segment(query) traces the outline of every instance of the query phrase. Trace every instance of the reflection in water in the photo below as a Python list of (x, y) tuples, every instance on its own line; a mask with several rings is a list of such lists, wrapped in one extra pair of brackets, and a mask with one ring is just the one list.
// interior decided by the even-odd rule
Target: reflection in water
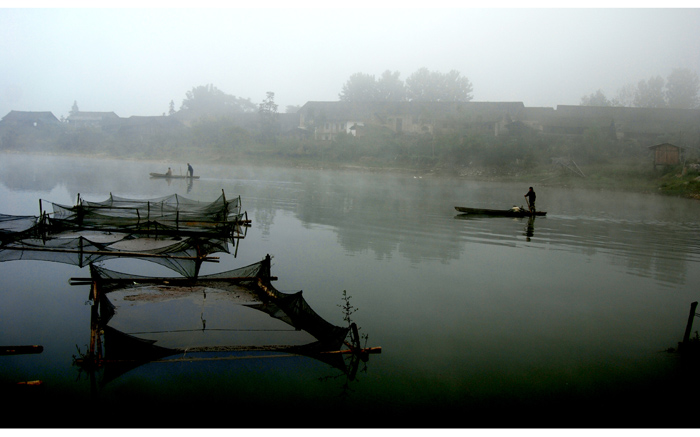
[(535, 216), (532, 216), (528, 218), (525, 233), (526, 239), (528, 242), (531, 241), (531, 237), (533, 237), (534, 233), (534, 226)]
[[(700, 238), (696, 237), (695, 224), (648, 223), (597, 219), (566, 218), (554, 215), (544, 218), (515, 219), (470, 217), (465, 215), (458, 215), (454, 217), (468, 223), (461, 231), (461, 236), (464, 240), (482, 244), (516, 246), (519, 242), (517, 230), (510, 225), (514, 223), (525, 223), (523, 235), (526, 242), (535, 244), (535, 248), (585, 254), (590, 257), (600, 254), (607, 257), (611, 265), (624, 267), (628, 274), (652, 278), (663, 283), (680, 284), (685, 282), (686, 272), (689, 264), (700, 262)], [(533, 240), (535, 232), (535, 219), (538, 225), (538, 238)]]

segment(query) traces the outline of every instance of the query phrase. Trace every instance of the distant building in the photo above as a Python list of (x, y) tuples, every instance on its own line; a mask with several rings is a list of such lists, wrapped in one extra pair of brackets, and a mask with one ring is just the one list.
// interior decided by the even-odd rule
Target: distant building
[(101, 127), (112, 126), (120, 122), (121, 118), (113, 112), (89, 112), (79, 111), (70, 114), (67, 120), (68, 124), (78, 127)]
[(39, 127), (47, 125), (57, 125), (61, 122), (49, 111), (42, 112), (20, 111), (11, 110), (0, 122), (6, 126), (22, 126)]
[(298, 111), (300, 128), (309, 130), (313, 138), (318, 140), (333, 141), (340, 133), (361, 137), (361, 132), (370, 125), (379, 126), (400, 134), (432, 134), (442, 129), (453, 129), (458, 125), (467, 125), (472, 128), (485, 130), (497, 136), (507, 130), (507, 126), (519, 117), (524, 108), (522, 102), (411, 102), (308, 102)]
[(170, 116), (133, 116), (124, 119), (120, 119), (118, 134), (129, 135), (153, 134), (155, 133), (166, 132), (173, 129), (183, 127), (183, 124), (175, 118)]

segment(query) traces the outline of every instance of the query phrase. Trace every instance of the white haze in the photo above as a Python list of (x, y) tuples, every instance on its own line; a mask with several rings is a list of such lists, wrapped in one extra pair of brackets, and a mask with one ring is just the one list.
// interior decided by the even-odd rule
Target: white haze
[(665, 78), (677, 66), (700, 71), (700, 9), (512, 8), (483, 9), (467, 8), (369, 8), (283, 8), (172, 9), (0, 8), (0, 118), (12, 110), (53, 112), (56, 117), (67, 116), (75, 100), (82, 111), (113, 111), (120, 116), (167, 114), (171, 100), (178, 110), (189, 89), (210, 83), (225, 93), (260, 103), (271, 90), (282, 113), (287, 105), (302, 105), (308, 101), (336, 101), (348, 77), (359, 72), (380, 76), (385, 70), (400, 71), (402, 81), (421, 67), (445, 73), (455, 69), (472, 82), (474, 101), (521, 101), (527, 106), (555, 107), (561, 104), (579, 104), (581, 97), (601, 89), (611, 99), (622, 86), (658, 75)]

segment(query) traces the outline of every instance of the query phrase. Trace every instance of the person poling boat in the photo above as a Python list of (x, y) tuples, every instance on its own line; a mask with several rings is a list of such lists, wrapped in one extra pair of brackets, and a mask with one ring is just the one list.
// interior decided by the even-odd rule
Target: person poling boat
[(523, 196), (526, 198), (526, 202), (527, 202), (531, 213), (535, 213), (536, 211), (535, 205), (536, 195), (535, 190), (534, 192), (533, 187), (529, 187), (529, 188), (528, 192)]

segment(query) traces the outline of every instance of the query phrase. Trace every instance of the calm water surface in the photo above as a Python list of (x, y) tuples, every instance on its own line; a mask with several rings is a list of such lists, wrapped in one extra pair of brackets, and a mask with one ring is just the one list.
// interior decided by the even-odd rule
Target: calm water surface
[[(14, 381), (42, 380), (46, 384), (36, 390), (14, 390), (11, 426), (304, 427), (601, 427), (692, 426), (689, 404), (699, 396), (685, 385), (695, 372), (667, 350), (682, 339), (691, 302), (700, 299), (700, 202), (650, 195), (551, 188), (532, 182), (538, 194), (538, 209), (549, 212), (536, 220), (458, 215), (453, 206), (503, 209), (523, 203), (527, 186), (431, 178), (417, 175), (194, 165), (201, 179), (192, 183), (149, 179), (148, 172), (185, 171), (185, 163), (150, 163), (2, 155), (0, 162), (0, 214), (39, 215), (39, 200), (74, 205), (77, 196), (98, 201), (114, 195), (147, 199), (177, 193), (196, 200), (212, 201), (224, 191), (228, 198), (239, 195), (253, 225), (235, 249), (203, 267), (204, 274), (252, 264), (271, 254), (279, 291), (301, 291), (313, 309), (332, 324), (343, 325), (342, 294), (345, 289), (357, 311), (352, 316), (371, 346), (381, 346), (383, 352), (360, 364), (354, 378), (309, 357), (289, 357), (143, 365), (108, 381), (79, 372), (71, 360), (89, 341), (88, 287), (69, 286), (68, 278), (90, 275), (88, 269), (60, 263), (21, 261), (0, 262), (0, 344), (43, 344), (43, 354), (0, 357), (0, 379), (7, 388)], [(105, 261), (107, 268), (141, 274), (169, 275), (173, 273), (153, 263), (131, 260)], [(191, 303), (193, 327), (206, 317), (213, 323), (234, 316), (216, 305)], [(183, 311), (161, 308), (158, 320), (180, 318)]]

